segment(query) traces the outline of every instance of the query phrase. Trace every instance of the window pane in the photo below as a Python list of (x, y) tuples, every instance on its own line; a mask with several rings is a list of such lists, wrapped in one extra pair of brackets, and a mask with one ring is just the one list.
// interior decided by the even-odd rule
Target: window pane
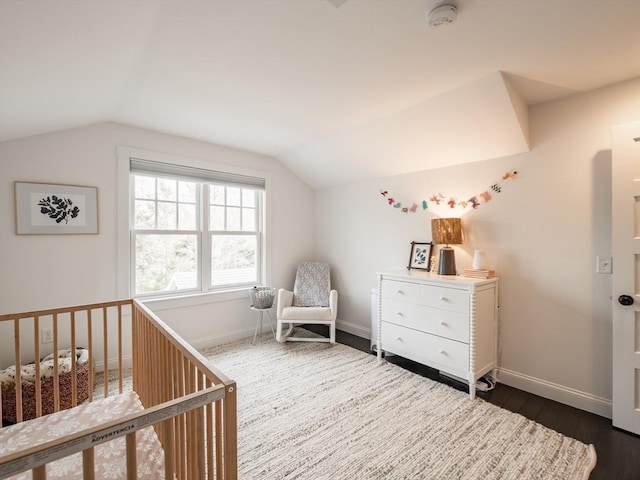
[(225, 201), (225, 187), (218, 185), (210, 185), (210, 204), (220, 205), (224, 205)]
[(136, 270), (135, 274), (136, 280), (136, 294), (143, 294), (173, 290), (186, 290), (198, 287), (197, 274), (198, 270), (197, 241), (196, 235), (177, 235), (137, 234), (136, 239), (135, 254)]
[(155, 177), (149, 177), (137, 175), (134, 175), (135, 196), (136, 198), (151, 199), (155, 199)]
[(229, 207), (227, 210), (227, 222), (225, 230), (238, 231), (241, 229), (240, 218), (241, 212), (241, 208)]
[(254, 207), (255, 205), (255, 191), (253, 190), (246, 189), (242, 189), (242, 205), (246, 207)]
[(213, 206), (210, 210), (210, 230), (224, 230), (225, 224), (225, 208), (220, 206)]
[(155, 202), (146, 200), (136, 200), (135, 203), (134, 224), (136, 229), (155, 229)]
[(175, 230), (177, 227), (177, 211), (175, 203), (162, 202), (158, 202), (157, 208), (158, 210), (157, 229), (164, 229)]
[(180, 202), (195, 203), (196, 201), (196, 185), (194, 182), (190, 182), (178, 181), (178, 199)]
[(253, 283), (257, 282), (257, 254), (256, 249), (257, 241), (256, 236), (240, 235), (212, 235), (211, 285), (214, 286), (249, 283)]
[(248, 208), (242, 208), (242, 231), (253, 231), (257, 230), (255, 223), (255, 210)]
[(196, 213), (196, 204), (178, 204), (178, 230), (197, 230)]
[(169, 179), (158, 178), (158, 190), (157, 194), (159, 200), (176, 201), (177, 197), (177, 181)]
[(232, 187), (227, 187), (227, 199), (226, 201), (227, 205), (238, 206), (242, 205), (241, 204), (241, 190), (240, 188)]

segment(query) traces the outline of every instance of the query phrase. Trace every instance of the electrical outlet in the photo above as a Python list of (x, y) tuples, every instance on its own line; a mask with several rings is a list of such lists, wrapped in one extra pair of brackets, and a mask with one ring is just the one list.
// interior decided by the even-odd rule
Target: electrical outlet
[(41, 331), (41, 342), (44, 344), (53, 342), (53, 329), (51, 328), (42, 328)]
[(596, 273), (608, 274), (612, 274), (612, 261), (611, 257), (605, 257), (597, 256)]

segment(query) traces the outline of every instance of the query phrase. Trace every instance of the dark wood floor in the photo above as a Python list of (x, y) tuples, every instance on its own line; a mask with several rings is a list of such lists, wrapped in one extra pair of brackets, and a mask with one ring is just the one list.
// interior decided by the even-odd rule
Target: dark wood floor
[[(494, 390), (487, 392), (477, 392), (479, 397), (491, 403), (526, 417), (559, 432), (588, 444), (593, 444), (597, 454), (597, 464), (589, 480), (640, 480), (640, 437), (612, 428), (610, 420), (557, 402), (504, 385), (498, 384)], [(387, 360), (415, 373), (449, 385), (457, 389), (468, 391), (468, 385), (440, 375), (438, 371), (401, 357), (389, 356)], [(337, 330), (336, 341), (365, 352), (370, 352), (370, 340)], [(326, 327), (306, 326), (320, 334), (326, 334)]]

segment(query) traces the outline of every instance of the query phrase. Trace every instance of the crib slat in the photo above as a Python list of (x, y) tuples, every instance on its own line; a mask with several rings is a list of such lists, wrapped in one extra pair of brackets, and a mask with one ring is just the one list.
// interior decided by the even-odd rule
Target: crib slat
[(122, 306), (118, 304), (117, 310), (118, 322), (117, 326), (118, 340), (118, 376), (119, 380), (118, 384), (119, 388), (119, 393), (122, 394), (123, 392), (123, 364), (122, 360), (123, 356), (122, 339)]
[(95, 480), (95, 465), (94, 448), (90, 447), (82, 452), (83, 466), (83, 480)]
[(223, 463), (222, 464), (223, 454), (223, 433), (222, 424), (223, 426), (222, 417), (222, 402), (216, 402), (215, 405), (215, 421), (216, 429), (215, 427), (216, 445), (216, 478), (224, 478)]
[(23, 418), (22, 399), (22, 391), (20, 349), (20, 321), (17, 317), (14, 322), (14, 338), (15, 360), (16, 372), (15, 381), (16, 409), (16, 421), (21, 422)]
[(103, 355), (104, 373), (103, 377), (104, 381), (104, 396), (106, 399), (109, 395), (108, 388), (108, 358), (109, 360), (108, 351), (108, 327), (107, 308), (106, 305), (103, 309)]
[(76, 350), (76, 341), (75, 318), (75, 312), (71, 312), (70, 319), (71, 341), (71, 373), (72, 371), (71, 380), (71, 403), (72, 407), (77, 406), (78, 393), (77, 386), (77, 373)]
[(40, 356), (40, 335), (39, 316), (34, 316), (34, 335), (35, 379), (35, 397), (36, 417), (42, 416), (42, 402), (41, 381)]
[(89, 394), (89, 402), (93, 402), (94, 378), (93, 372), (94, 360), (93, 348), (92, 327), (92, 309), (87, 309), (87, 348), (89, 353), (88, 358), (90, 371), (89, 372), (88, 386)]
[[(196, 427), (195, 434), (196, 432), (198, 469), (198, 478), (204, 478), (205, 474), (205, 446), (204, 441), (205, 435), (203, 414), (204, 410), (203, 408), (198, 408), (195, 412)], [(203, 377), (200, 372), (196, 372), (197, 378), (197, 390), (199, 391), (204, 390)]]
[(53, 359), (54, 357), (53, 366), (53, 376), (54, 398), (54, 412), (58, 412), (60, 409), (60, 398), (59, 383), (58, 360), (58, 315), (56, 312), (53, 316)]
[[(213, 466), (214, 464), (213, 425), (213, 412), (212, 403), (205, 406), (206, 430), (206, 439), (207, 471), (207, 480), (213, 480), (214, 472)], [(205, 388), (208, 388), (212, 386), (212, 382), (208, 378), (205, 384)]]
[[(176, 418), (179, 423), (179, 447), (180, 461), (179, 466), (180, 478), (187, 478), (186, 459), (187, 458), (186, 451), (186, 413)], [(176, 365), (176, 369), (179, 376), (179, 395), (182, 396), (186, 393), (185, 385), (184, 364), (185, 360), (183, 356), (180, 356)]]

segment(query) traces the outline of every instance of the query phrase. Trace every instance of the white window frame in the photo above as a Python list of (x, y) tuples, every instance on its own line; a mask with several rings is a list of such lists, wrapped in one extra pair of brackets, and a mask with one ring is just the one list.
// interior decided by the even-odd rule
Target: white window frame
[[(267, 233), (270, 215), (268, 210), (270, 194), (270, 176), (268, 172), (215, 162), (127, 147), (117, 146), (118, 160), (118, 293), (120, 297), (132, 297), (133, 285), (132, 236), (132, 191), (131, 158), (140, 159), (188, 168), (202, 169), (237, 175), (264, 179), (264, 191), (261, 200), (260, 231), (262, 248), (258, 248), (258, 263), (261, 274), (258, 284), (269, 284), (270, 251)], [(145, 302), (157, 300), (167, 304), (167, 308), (244, 298), (252, 284), (206, 289), (201, 286), (197, 291), (182, 291), (176, 294), (164, 294), (144, 296)], [(201, 230), (200, 238), (201, 249), (210, 248), (209, 236), (212, 232)], [(200, 259), (200, 269), (203, 265), (207, 271), (211, 267)], [(208, 202), (204, 201), (200, 204), (208, 210)], [(198, 278), (211, 278), (202, 275), (208, 275), (205, 270)], [(204, 210), (201, 215), (209, 214)]]

